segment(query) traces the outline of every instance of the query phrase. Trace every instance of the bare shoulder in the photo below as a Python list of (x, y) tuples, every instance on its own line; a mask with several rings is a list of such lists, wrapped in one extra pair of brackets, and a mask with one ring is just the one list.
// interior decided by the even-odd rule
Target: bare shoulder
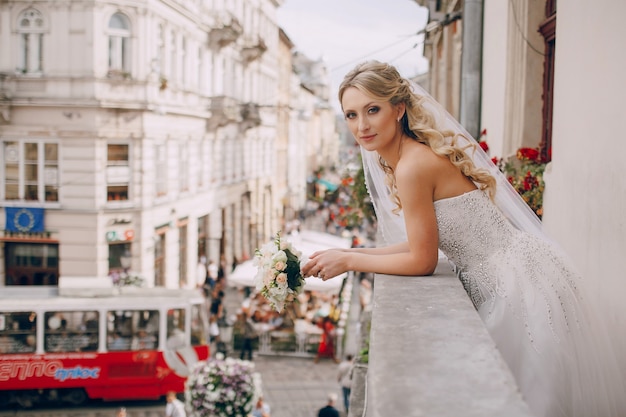
[(403, 147), (401, 157), (397, 165), (395, 174), (396, 176), (396, 181), (401, 182), (432, 184), (442, 171), (446, 169), (450, 161), (436, 154), (426, 145), (412, 141), (406, 141)]

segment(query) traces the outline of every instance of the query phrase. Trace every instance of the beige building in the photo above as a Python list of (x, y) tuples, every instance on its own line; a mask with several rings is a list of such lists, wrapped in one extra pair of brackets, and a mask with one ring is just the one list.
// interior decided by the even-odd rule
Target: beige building
[(5, 1), (0, 6), (0, 135), (2, 164), (0, 198), (4, 207), (0, 219), (6, 226), (1, 238), (0, 285), (107, 285), (113, 277), (127, 273), (143, 277), (148, 286), (195, 287), (196, 265), (204, 259), (223, 263), (228, 272), (234, 262), (250, 257), (257, 246), (281, 228), (286, 184), (276, 172), (277, 158), (283, 158), (290, 122), (278, 110), (289, 105), (279, 82), (287, 70), (283, 61), (288, 53), (280, 40), (276, 12), (282, 0), (186, 0), (140, 3), (121, 0), (72, 3)]

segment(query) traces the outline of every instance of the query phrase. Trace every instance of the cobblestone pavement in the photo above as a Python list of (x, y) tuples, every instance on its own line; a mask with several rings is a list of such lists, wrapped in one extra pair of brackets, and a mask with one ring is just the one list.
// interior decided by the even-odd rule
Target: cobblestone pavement
[(338, 397), (337, 409), (342, 410), (341, 401), (341, 388), (337, 381), (337, 364), (330, 360), (321, 360), (316, 364), (310, 358), (277, 357), (273, 356), (259, 356), (254, 359), (256, 370), (261, 374), (264, 398), (271, 408), (271, 417), (317, 417), (318, 410), (326, 404), (328, 393), (336, 393)]
[[(327, 404), (328, 393), (336, 393), (338, 397), (336, 408), (343, 412), (341, 388), (337, 380), (338, 365), (329, 359), (322, 359), (316, 364), (312, 358), (304, 358), (287, 356), (259, 355), (255, 352), (253, 360), (255, 364), (255, 370), (260, 373), (262, 382), (263, 396), (271, 408), (271, 417), (317, 417), (318, 410)], [(224, 304), (229, 316), (240, 307), (243, 296), (237, 289), (230, 287), (226, 289)], [(229, 352), (229, 356), (238, 357), (238, 352)]]
[[(254, 361), (256, 371), (260, 373), (264, 398), (271, 408), (271, 417), (317, 417), (318, 410), (326, 405), (328, 394), (333, 393), (337, 394), (338, 399), (335, 405), (341, 415), (345, 417), (341, 388), (337, 380), (338, 365), (329, 359), (322, 359), (316, 364), (312, 358), (302, 358), (298, 357), (259, 355), (255, 352)], [(345, 352), (356, 354), (356, 340), (358, 331), (355, 327), (358, 320), (359, 303), (358, 298), (358, 288), (353, 287), (350, 316), (348, 325)], [(243, 294), (235, 288), (228, 287), (225, 293), (224, 305), (229, 316), (234, 313), (240, 308)], [(237, 357), (238, 352), (230, 352), (230, 356)]]

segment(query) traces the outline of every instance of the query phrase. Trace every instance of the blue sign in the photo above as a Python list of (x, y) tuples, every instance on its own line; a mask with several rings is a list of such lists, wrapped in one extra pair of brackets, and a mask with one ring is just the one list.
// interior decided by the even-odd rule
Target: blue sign
[(6, 231), (26, 233), (37, 233), (45, 231), (44, 224), (44, 209), (40, 208), (20, 208), (9, 207), (5, 208), (6, 218)]

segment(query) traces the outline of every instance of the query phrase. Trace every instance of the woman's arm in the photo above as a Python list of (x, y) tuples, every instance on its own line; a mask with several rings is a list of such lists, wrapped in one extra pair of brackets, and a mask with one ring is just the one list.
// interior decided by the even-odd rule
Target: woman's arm
[(436, 176), (445, 160), (437, 156), (429, 149), (417, 144), (409, 149), (405, 149), (403, 155), (409, 162), (403, 165), (401, 160), (396, 166), (396, 184), (404, 213), (408, 242), (383, 248), (339, 250), (329, 250), (314, 254), (303, 268), (303, 273), (308, 276), (321, 274), (325, 280), (347, 271), (369, 272), (393, 275), (429, 275), (433, 273), (438, 261), (438, 230), (433, 201)]
[(314, 253), (302, 269), (304, 276), (315, 276), (320, 272), (324, 279), (328, 279), (349, 271), (368, 272), (395, 275), (429, 275), (433, 273), (438, 261), (438, 236), (436, 220), (431, 194), (416, 193), (415, 199), (408, 198), (409, 204), (403, 206), (409, 239), (407, 242), (385, 247), (375, 248), (333, 249)]
[(404, 242), (402, 243), (396, 244), (388, 246), (380, 247), (367, 248), (361, 247), (355, 248), (341, 249), (347, 252), (361, 253), (375, 255), (383, 255), (387, 254), (407, 252), (408, 250), (408, 242)]

